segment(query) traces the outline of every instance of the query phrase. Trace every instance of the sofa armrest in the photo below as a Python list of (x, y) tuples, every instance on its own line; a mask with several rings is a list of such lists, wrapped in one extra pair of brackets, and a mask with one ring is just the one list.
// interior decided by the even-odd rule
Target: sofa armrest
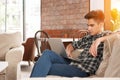
[[(20, 73), (21, 69), (20, 71), (20, 61), (22, 61), (24, 51), (24, 47), (22, 46), (18, 46), (20, 47), (16, 47), (9, 50), (6, 54), (5, 60), (8, 62), (8, 66), (6, 70), (6, 76), (7, 80), (16, 80), (20, 80), (20, 75), (21, 77)], [(8, 78), (9, 78), (10, 79), (8, 79)]]
[(20, 62), (22, 60), (24, 51), (24, 47), (22, 46), (18, 47), (16, 47), (9, 50), (6, 54), (5, 60), (9, 62), (16, 63)]

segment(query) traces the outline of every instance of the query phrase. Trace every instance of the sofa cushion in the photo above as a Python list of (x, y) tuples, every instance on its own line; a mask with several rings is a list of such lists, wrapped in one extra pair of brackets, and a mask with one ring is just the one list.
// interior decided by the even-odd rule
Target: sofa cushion
[(116, 34), (113, 35), (107, 39), (104, 43), (104, 48), (103, 55), (103, 59), (97, 71), (96, 70), (96, 75), (99, 77), (103, 77), (108, 66), (109, 58), (111, 56), (113, 45), (114, 40), (115, 40), (118, 35)]
[(71, 54), (73, 59), (78, 59), (78, 58), (80, 54), (83, 50), (84, 49), (77, 49), (73, 51), (72, 52)]
[(5, 55), (7, 51), (8, 53), (9, 49), (20, 46), (21, 44), (21, 40), (22, 42), (21, 37), (21, 33), (20, 32), (17, 32), (13, 33), (1, 33), (0, 36), (0, 60), (4, 60), (5, 59)]
[(108, 64), (109, 57), (111, 53), (108, 47), (107, 40), (104, 45), (104, 46), (103, 59), (97, 71), (96, 70), (96, 75), (100, 77), (103, 77)]
[(113, 43), (113, 46), (112, 53), (109, 59), (109, 63), (107, 68), (105, 72), (105, 77), (120, 77), (120, 61), (119, 63), (120, 55), (120, 36), (118, 37), (117, 37)]

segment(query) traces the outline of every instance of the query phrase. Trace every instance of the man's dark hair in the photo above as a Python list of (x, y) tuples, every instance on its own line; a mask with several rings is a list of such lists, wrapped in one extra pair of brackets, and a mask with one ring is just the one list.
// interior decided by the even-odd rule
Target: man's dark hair
[(91, 11), (84, 16), (85, 19), (92, 19), (96, 20), (100, 22), (104, 22), (104, 18), (105, 18), (104, 14), (102, 10), (93, 10)]

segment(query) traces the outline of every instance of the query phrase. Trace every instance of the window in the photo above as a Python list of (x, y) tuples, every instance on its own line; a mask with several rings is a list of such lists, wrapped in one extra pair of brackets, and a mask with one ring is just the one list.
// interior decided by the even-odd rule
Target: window
[(4, 32), (5, 30), (5, 14), (4, 16), (5, 12), (5, 5), (6, 1), (5, 0), (1, 0), (0, 3), (0, 16), (1, 14), (0, 19), (0, 32)]
[(1, 14), (0, 19), (0, 31), (3, 32), (14, 32), (18, 31), (22, 32), (23, 31), (23, 27), (22, 25), (23, 23), (22, 22), (23, 18), (22, 20), (23, 16), (22, 14), (23, 12), (22, 8), (23, 4), (22, 5), (23, 1), (24, 0), (1, 0), (0, 3), (0, 16)]
[(40, 21), (41, 23), (40, 18), (40, 4), (41, 0), (0, 0), (0, 16), (1, 14), (0, 19), (0, 32), (16, 32), (18, 31), (22, 33), (23, 34), (23, 38), (24, 40), (29, 37), (34, 37), (35, 32), (38, 30), (40, 30), (40, 23), (41, 25)]
[(111, 18), (112, 30), (114, 31), (120, 29), (120, 9), (119, 4), (120, 6), (120, 0), (111, 0)]
[(112, 9), (116, 8), (119, 12), (120, 10), (120, 0), (111, 0), (111, 9)]

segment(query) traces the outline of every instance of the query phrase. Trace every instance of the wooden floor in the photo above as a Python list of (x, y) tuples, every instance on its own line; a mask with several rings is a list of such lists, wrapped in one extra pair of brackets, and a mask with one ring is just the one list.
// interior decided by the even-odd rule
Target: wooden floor
[(21, 65), (21, 80), (25, 80), (29, 78), (34, 64), (31, 62), (31, 66), (29, 66), (28, 62), (22, 62)]

